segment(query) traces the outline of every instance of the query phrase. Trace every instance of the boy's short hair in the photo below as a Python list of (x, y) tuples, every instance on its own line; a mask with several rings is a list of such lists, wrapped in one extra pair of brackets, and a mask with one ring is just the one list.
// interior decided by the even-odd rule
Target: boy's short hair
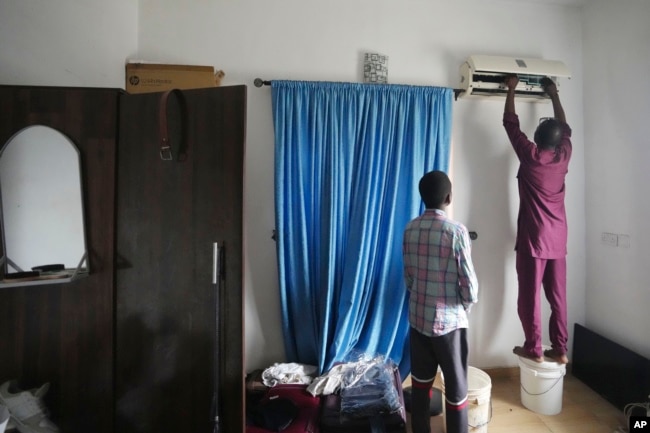
[(544, 149), (552, 150), (559, 146), (562, 138), (562, 130), (560, 122), (553, 118), (549, 118), (540, 123), (537, 128), (534, 135), (534, 140), (539, 148)]
[(422, 199), (427, 209), (434, 208), (440, 208), (444, 203), (446, 198), (451, 192), (451, 181), (445, 172), (441, 171), (431, 171), (424, 175), (419, 182), (419, 191)]

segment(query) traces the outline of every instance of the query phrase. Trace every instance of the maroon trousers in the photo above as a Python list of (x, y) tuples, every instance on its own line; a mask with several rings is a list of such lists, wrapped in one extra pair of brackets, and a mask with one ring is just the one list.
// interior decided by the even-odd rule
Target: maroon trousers
[(517, 253), (516, 266), (518, 277), (518, 313), (525, 336), (524, 351), (535, 357), (543, 356), (542, 345), (541, 310), (541, 304), (540, 287), (543, 287), (545, 295), (551, 307), (551, 314), (549, 322), (549, 336), (552, 347), (559, 353), (566, 354), (568, 337), (567, 322), (566, 291), (566, 258), (552, 259), (540, 259), (523, 254)]

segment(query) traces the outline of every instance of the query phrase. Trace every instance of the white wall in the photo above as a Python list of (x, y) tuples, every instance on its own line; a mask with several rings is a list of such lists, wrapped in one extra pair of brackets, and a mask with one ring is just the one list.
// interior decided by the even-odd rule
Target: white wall
[[(647, 189), (650, 184), (650, 136), (648, 132), (648, 122), (650, 118), (650, 92), (648, 43), (650, 39), (650, 2), (643, 0), (629, 0), (618, 2), (600, 0), (585, 7), (584, 46), (585, 90), (585, 151), (587, 191), (586, 196), (587, 235), (586, 242), (587, 270), (586, 325), (591, 329), (646, 357), (650, 357), (650, 340), (647, 335), (650, 328), (650, 291), (647, 271), (650, 263), (650, 233), (645, 225), (650, 219), (650, 196)], [(629, 235), (630, 243), (629, 248), (604, 246), (600, 240), (603, 232)]]
[(138, 3), (132, 0), (56, 0), (0, 0), (0, 84), (124, 88), (124, 60), (137, 50)]
[[(132, 0), (102, 2), (3, 0), (0, 6), (0, 83), (113, 87), (123, 87), (124, 61), (127, 57), (176, 63), (210, 64), (227, 72), (223, 84), (249, 84), (245, 188), (245, 298), (247, 370), (285, 359), (280, 324), (275, 247), (270, 235), (274, 225), (273, 184), (273, 134), (269, 87), (253, 88), (253, 78), (346, 81), (361, 81), (361, 55), (368, 50), (389, 55), (389, 81), (395, 83), (458, 87), (458, 68), (468, 55), (476, 53), (540, 57), (564, 61), (573, 73), (573, 80), (561, 82), (561, 96), (573, 130), (575, 151), (567, 183), (567, 203), (570, 227), (569, 252), (569, 322), (585, 322), (585, 215), (583, 129), (582, 15), (579, 8), (501, 0), (372, 0), (316, 2), (307, 0), (180, 2), (172, 0), (139, 0), (139, 10)], [(472, 348), (471, 363), (480, 368), (517, 365), (511, 347), (524, 341), (516, 313), (516, 280), (513, 245), (518, 200), (515, 177), (517, 165), (501, 125), (502, 102), (460, 100), (454, 104), (453, 144), (454, 216), (480, 234), (474, 245), (474, 258), (481, 286), (480, 303), (473, 311), (470, 334)], [(551, 115), (551, 106), (521, 103), (517, 106), (525, 129), (532, 132), (539, 116)]]
[[(269, 88), (254, 88), (253, 78), (343, 81), (361, 81), (360, 60), (363, 51), (374, 51), (389, 55), (389, 81), (395, 83), (458, 86), (458, 68), (467, 55), (477, 53), (541, 57), (564, 61), (573, 72), (573, 80), (561, 84), (562, 99), (574, 132), (575, 152), (568, 179), (567, 205), (571, 228), (569, 247), (570, 321), (584, 322), (585, 261), (584, 256), (584, 163), (582, 121), (582, 69), (581, 16), (579, 8), (493, 1), (410, 0), (406, 1), (374, 0), (318, 2), (299, 0), (216, 2), (179, 2), (171, 0), (141, 0), (138, 57), (150, 60), (213, 65), (226, 71), (224, 85), (245, 83), (249, 87), (245, 190), (245, 298), (247, 370), (284, 359), (280, 322), (275, 246), (270, 237), (274, 224), (273, 185), (273, 135)], [(454, 103), (454, 178), (455, 216), (480, 234), (473, 253), (481, 285), (480, 302), (473, 314), (471, 325), (472, 364), (481, 367), (517, 365), (511, 347), (524, 341), (516, 313), (516, 281), (513, 246), (518, 198), (515, 177), (517, 163), (501, 126), (502, 102), (480, 102), (464, 100)], [(550, 105), (519, 104), (524, 127), (532, 132), (539, 117), (553, 114)]]

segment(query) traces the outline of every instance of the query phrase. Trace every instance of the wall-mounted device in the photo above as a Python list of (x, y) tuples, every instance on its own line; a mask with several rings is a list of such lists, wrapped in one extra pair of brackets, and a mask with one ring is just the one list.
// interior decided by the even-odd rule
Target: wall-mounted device
[(540, 81), (544, 77), (550, 77), (559, 89), (558, 77), (570, 78), (570, 73), (567, 67), (561, 61), (532, 58), (479, 55), (472, 55), (460, 66), (461, 82), (461, 97), (505, 97), (507, 89), (504, 83), (505, 77), (512, 74), (517, 74), (520, 82), (515, 90), (517, 97), (532, 101), (545, 101), (549, 98), (544, 91)]

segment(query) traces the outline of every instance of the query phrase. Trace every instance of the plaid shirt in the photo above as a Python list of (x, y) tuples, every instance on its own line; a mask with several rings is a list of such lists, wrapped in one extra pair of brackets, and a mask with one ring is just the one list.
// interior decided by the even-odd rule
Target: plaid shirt
[(468, 313), (472, 304), (477, 303), (478, 284), (471, 259), (471, 245), (467, 229), (463, 225), (448, 218), (443, 210), (427, 209), (422, 215), (409, 222), (404, 233), (403, 248), (404, 271), (406, 286), (409, 292), (409, 322), (414, 329), (427, 336), (440, 336), (460, 328), (468, 328)]

